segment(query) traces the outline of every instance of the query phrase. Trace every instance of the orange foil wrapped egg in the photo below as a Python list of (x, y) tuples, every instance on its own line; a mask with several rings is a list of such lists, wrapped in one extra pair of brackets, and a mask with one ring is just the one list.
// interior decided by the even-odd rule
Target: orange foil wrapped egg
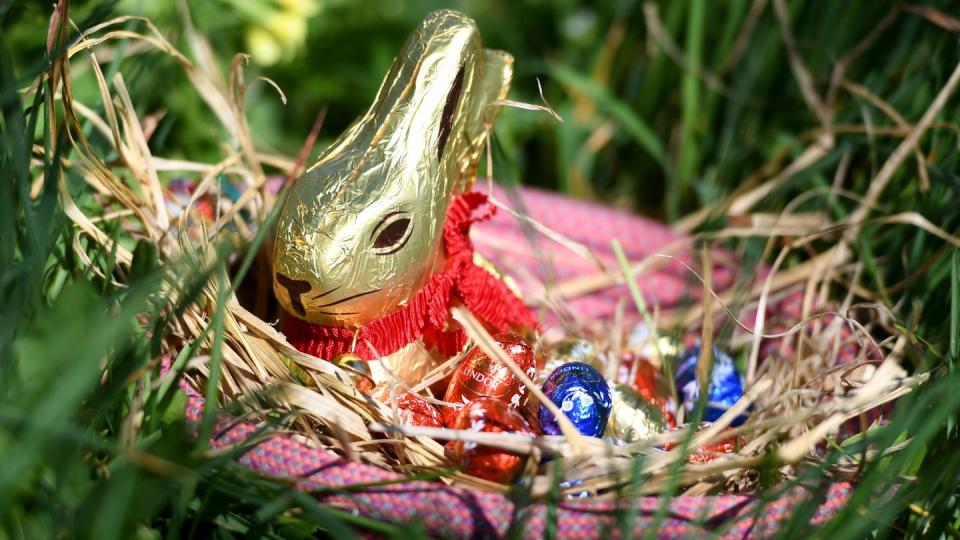
[[(444, 401), (455, 404), (443, 407), (442, 413), (445, 425), (452, 428), (463, 405), (479, 398), (491, 398), (501, 401), (515, 409), (522, 408), (527, 390), (507, 365), (491, 358), (478, 347), (474, 347), (467, 355), (453, 373), (444, 397)], [(533, 349), (521, 336), (511, 333), (502, 333), (493, 337), (500, 346), (527, 376), (533, 378), (536, 374), (536, 362)]]
[[(464, 473), (495, 482), (510, 484), (522, 469), (525, 457), (501, 449), (489, 447), (468, 441), (452, 441), (449, 445), (451, 454)], [(521, 414), (501, 400), (490, 398), (480, 398), (469, 403), (460, 409), (453, 426), (455, 429), (476, 431), (487, 433), (516, 433), (533, 434), (532, 430)]]

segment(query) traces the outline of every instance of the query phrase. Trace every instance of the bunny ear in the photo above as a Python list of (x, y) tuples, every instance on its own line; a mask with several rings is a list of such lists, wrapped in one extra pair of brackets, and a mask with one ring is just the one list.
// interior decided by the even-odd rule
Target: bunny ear
[(460, 96), (462, 92), (465, 69), (465, 64), (462, 64), (452, 84), (446, 99), (441, 118), (437, 145), (438, 161), (442, 160), (447, 141), (449, 137)]
[(465, 158), (463, 162), (467, 166), (461, 170), (459, 182), (453, 191), (459, 194), (470, 190), (475, 180), (476, 169), (491, 129), (495, 122), (500, 109), (496, 102), (507, 97), (513, 73), (513, 57), (507, 53), (497, 50), (483, 49), (480, 59), (481, 67), (469, 97), (464, 103), (459, 113), (464, 130), (463, 136), (467, 147), (463, 150)]

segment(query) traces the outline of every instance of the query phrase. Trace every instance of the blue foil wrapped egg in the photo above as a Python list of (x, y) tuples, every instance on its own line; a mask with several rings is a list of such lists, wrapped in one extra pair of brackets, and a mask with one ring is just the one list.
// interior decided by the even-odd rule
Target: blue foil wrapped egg
[[(580, 362), (571, 362), (557, 367), (547, 378), (542, 387), (544, 393), (570, 420), (579, 432), (585, 436), (602, 437), (612, 408), (612, 399), (607, 383), (599, 371), (587, 364)], [(549, 435), (557, 435), (561, 434), (557, 419), (542, 402), (539, 406), (539, 418), (543, 433)]]
[[(704, 421), (715, 421), (743, 396), (743, 382), (733, 359), (717, 347), (713, 347), (713, 364), (708, 389), (708, 398), (703, 417)], [(698, 344), (689, 348), (677, 358), (675, 366), (676, 386), (688, 415), (693, 412), (699, 398), (699, 385), (696, 379), (697, 365), (701, 349)], [(741, 415), (733, 420), (732, 425), (739, 425), (746, 421), (746, 415)]]

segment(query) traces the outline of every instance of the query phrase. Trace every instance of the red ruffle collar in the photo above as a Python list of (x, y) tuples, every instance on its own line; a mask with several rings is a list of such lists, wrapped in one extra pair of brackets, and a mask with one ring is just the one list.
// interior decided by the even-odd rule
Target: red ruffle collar
[(466, 333), (450, 317), (451, 302), (460, 300), (477, 318), (497, 331), (506, 331), (510, 326), (536, 328), (536, 320), (529, 308), (499, 279), (473, 262), (473, 246), (469, 238), (469, 229), (473, 223), (487, 219), (495, 213), (496, 208), (492, 206), (480, 216), (472, 217), (473, 212), (487, 203), (487, 195), (477, 192), (468, 192), (454, 199), (448, 211), (443, 233), (444, 244), (447, 258), (444, 270), (434, 275), (408, 303), (355, 331), (347, 328), (319, 326), (285, 314), (281, 327), (291, 345), (305, 353), (325, 359), (332, 359), (341, 354), (352, 352), (367, 361), (391, 354), (422, 337), (428, 347), (432, 347), (445, 356), (450, 356), (461, 350), (467, 341)]

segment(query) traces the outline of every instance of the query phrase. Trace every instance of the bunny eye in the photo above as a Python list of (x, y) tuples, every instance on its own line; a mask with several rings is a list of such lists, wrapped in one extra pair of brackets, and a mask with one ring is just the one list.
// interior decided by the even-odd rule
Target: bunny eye
[(373, 247), (376, 254), (381, 255), (388, 255), (396, 252), (403, 248), (406, 243), (409, 239), (412, 228), (410, 218), (405, 216), (400, 212), (394, 212), (384, 217), (375, 228), (371, 236), (373, 239)]
[(392, 247), (399, 243), (405, 237), (410, 221), (407, 217), (394, 221), (385, 227), (378, 235), (374, 243), (374, 248), (385, 248)]

